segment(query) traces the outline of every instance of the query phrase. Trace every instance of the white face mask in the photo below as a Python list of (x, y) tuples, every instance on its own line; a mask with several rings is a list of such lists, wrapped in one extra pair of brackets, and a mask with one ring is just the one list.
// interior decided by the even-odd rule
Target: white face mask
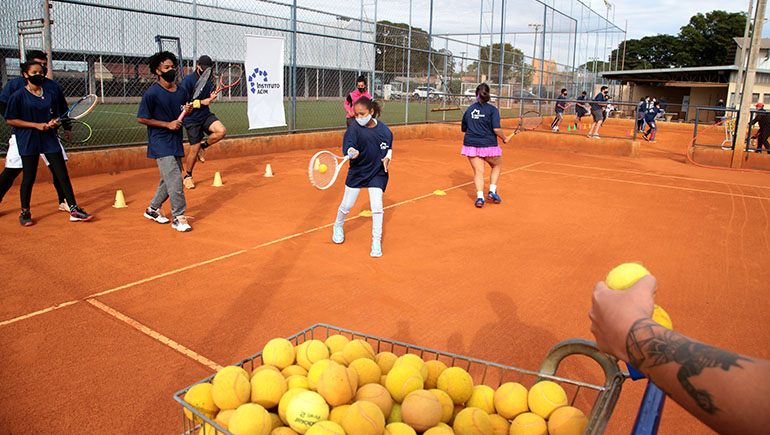
[(369, 123), (372, 117), (371, 115), (368, 115), (362, 118), (356, 118), (356, 122), (362, 127)]

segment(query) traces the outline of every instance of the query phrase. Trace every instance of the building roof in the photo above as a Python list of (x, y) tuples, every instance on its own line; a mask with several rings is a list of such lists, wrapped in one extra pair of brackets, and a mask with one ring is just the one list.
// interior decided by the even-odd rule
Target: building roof
[(614, 80), (634, 82), (670, 83), (675, 82), (707, 83), (728, 84), (732, 71), (738, 71), (738, 67), (733, 65), (726, 65), (724, 66), (688, 67), (676, 68), (612, 71), (604, 72), (600, 74), (603, 77)]
[[(770, 38), (762, 38), (760, 41), (760, 49), (770, 49)], [(738, 47), (743, 47), (743, 44), (745, 40), (745, 38), (741, 37), (734, 37), (733, 40)]]

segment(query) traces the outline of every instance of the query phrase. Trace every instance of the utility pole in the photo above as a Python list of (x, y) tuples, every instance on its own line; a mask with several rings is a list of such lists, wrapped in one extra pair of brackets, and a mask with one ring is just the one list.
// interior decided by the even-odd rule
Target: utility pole
[(749, 0), (748, 15), (747, 13), (743, 40), (741, 44), (741, 48), (738, 63), (738, 68), (735, 93), (736, 98), (732, 102), (728, 100), (727, 103), (731, 106), (736, 105), (739, 100), (739, 90), (738, 88), (743, 78), (744, 69), (746, 68), (746, 48), (749, 43), (749, 35), (751, 19), (751, 15), (753, 10), (754, 0)]
[[(533, 79), (536, 75), (534, 72), (535, 61), (537, 50), (537, 39), (540, 28), (544, 25), (540, 24), (535, 24), (529, 23), (528, 27), (534, 28), (534, 39), (533, 54), (532, 58), (533, 74)], [(540, 66), (542, 69), (542, 64)]]

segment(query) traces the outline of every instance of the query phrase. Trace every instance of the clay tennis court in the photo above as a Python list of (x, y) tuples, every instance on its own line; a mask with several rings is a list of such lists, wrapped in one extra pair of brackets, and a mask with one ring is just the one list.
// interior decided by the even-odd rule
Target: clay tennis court
[[(536, 371), (549, 348), (567, 338), (592, 338), (588, 316), (592, 288), (613, 266), (626, 261), (642, 261), (660, 280), (656, 301), (671, 314), (676, 330), (714, 345), (763, 358), (770, 358), (770, 303), (762, 292), (770, 278), (770, 178), (765, 174), (707, 170), (686, 163), (684, 152), (692, 132), (661, 122), (657, 143), (642, 142), (640, 158), (553, 150), (567, 135), (524, 133), (504, 147), (504, 172), (499, 184), (503, 203), (475, 209), (470, 166), (460, 154), (461, 136), (408, 137), (409, 129), (396, 130), (390, 183), (387, 190), (382, 259), (369, 258), (371, 221), (357, 214), (370, 207), (363, 193), (350, 215), (343, 246), (331, 243), (331, 227), (342, 193), (342, 182), (325, 191), (314, 190), (307, 181), (307, 159), (318, 149), (338, 149), (338, 141), (316, 141), (305, 149), (258, 155), (227, 156), (214, 146), (196, 172), (197, 189), (186, 194), (194, 232), (182, 234), (140, 216), (158, 185), (156, 167), (77, 177), (72, 181), (80, 203), (97, 217), (91, 224), (73, 224), (57, 209), (54, 188), (40, 180), (33, 193), (34, 227), (22, 229), (17, 222), (16, 186), (0, 206), (0, 232), (3, 244), (0, 337), (3, 391), (0, 401), (0, 433), (143, 433), (178, 434), (184, 418), (172, 394), (214, 372), (213, 367), (234, 363), (261, 350), (268, 339), (290, 335), (318, 322)], [(628, 380), (611, 420), (607, 433), (626, 433), (632, 424), (646, 383)], [(661, 433), (710, 431), (669, 399), (662, 415)], [(601, 370), (593, 363), (575, 356), (559, 375), (601, 384)], [(111, 208), (117, 188), (124, 190), (129, 208)], [(628, 127), (618, 122), (601, 132), (624, 136)], [(221, 171), (225, 187), (210, 187), (215, 171)], [(590, 147), (591, 140), (575, 135), (569, 138)], [(261, 176), (268, 162), (277, 176)], [(448, 195), (432, 195), (437, 188)]]

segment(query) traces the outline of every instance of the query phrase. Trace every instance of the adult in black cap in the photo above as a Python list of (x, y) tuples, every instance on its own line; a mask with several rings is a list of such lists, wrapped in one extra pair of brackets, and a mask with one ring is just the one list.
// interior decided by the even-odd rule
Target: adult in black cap
[[(196, 188), (192, 176), (193, 169), (197, 161), (205, 162), (205, 149), (221, 140), (226, 136), (226, 129), (222, 122), (210, 111), (209, 106), (218, 96), (212, 92), (212, 84), (210, 80), (203, 89), (200, 95), (209, 95), (209, 97), (193, 103), (193, 112), (184, 118), (183, 122), (190, 144), (190, 150), (186, 158), (184, 182), (185, 187), (189, 189)], [(212, 67), (213, 61), (209, 56), (204, 55), (199, 58), (194, 72), (184, 77), (180, 86), (191, 95), (200, 76), (205, 70)], [(204, 135), (208, 136), (204, 142)]]

